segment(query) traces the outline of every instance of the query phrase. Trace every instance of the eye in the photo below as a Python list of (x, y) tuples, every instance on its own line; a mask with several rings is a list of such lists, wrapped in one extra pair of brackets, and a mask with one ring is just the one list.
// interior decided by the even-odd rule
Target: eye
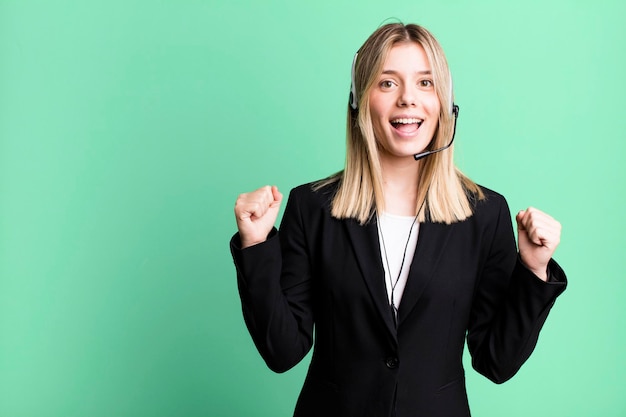
[(433, 81), (430, 79), (423, 79), (418, 82), (418, 86), (424, 88), (432, 88), (434, 85)]
[(389, 89), (393, 88), (396, 84), (393, 81), (389, 80), (382, 80), (379, 85), (383, 89)]

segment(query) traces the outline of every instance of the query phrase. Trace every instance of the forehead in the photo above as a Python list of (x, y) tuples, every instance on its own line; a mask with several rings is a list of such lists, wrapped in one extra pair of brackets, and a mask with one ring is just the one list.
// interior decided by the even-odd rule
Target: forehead
[(393, 70), (403, 70), (423, 72), (424, 71), (431, 71), (431, 65), (424, 49), (419, 43), (413, 42), (401, 42), (392, 46), (384, 60), (382, 71)]

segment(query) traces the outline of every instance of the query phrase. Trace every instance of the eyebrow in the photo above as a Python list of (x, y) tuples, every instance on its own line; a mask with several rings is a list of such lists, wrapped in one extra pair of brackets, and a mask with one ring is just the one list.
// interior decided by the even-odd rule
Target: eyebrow
[[(430, 70), (424, 70), (420, 71), (416, 71), (416, 74), (423, 75), (428, 75), (432, 74), (432, 71)], [(384, 74), (389, 74), (394, 75), (398, 74), (398, 72), (394, 70), (385, 70), (381, 73)]]

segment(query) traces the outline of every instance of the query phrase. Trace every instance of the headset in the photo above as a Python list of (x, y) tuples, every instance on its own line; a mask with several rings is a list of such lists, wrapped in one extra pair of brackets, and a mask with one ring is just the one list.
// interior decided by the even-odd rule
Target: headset
[[(452, 95), (453, 89), (453, 84), (451, 74), (449, 72), (450, 82), (450, 101), (452, 104), (450, 112), (454, 117), (454, 123), (452, 139), (446, 146), (430, 151), (425, 151), (414, 155), (414, 159), (417, 161), (427, 156), (444, 150), (450, 147), (454, 141), (456, 130), (456, 126), (459, 113), (459, 106), (454, 103)], [(351, 69), (351, 83), (349, 101), (352, 110), (357, 111), (358, 109), (358, 96), (356, 90), (355, 72), (358, 55), (358, 51), (354, 56)]]
[(358, 99), (356, 90), (355, 73), (356, 65), (358, 54), (358, 52), (356, 52), (353, 59), (351, 70), (351, 77), (350, 100), (350, 105), (353, 110), (357, 110), (358, 108)]

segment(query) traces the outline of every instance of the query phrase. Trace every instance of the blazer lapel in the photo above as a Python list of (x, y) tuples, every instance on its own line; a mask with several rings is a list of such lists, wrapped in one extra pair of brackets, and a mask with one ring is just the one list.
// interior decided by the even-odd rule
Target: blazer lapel
[(407, 317), (423, 293), (424, 290), (431, 281), (449, 238), (452, 227), (441, 223), (433, 223), (428, 222), (420, 224), (417, 248), (412, 261), (406, 286), (402, 296), (398, 314), (398, 326), (402, 323), (403, 319)]
[(364, 226), (359, 225), (357, 221), (350, 219), (345, 221), (347, 232), (357, 259), (358, 264), (373, 301), (391, 335), (396, 339), (396, 329), (388, 301), (384, 278), (384, 271), (382, 263), (379, 241), (376, 223), (376, 219), (373, 219)]

